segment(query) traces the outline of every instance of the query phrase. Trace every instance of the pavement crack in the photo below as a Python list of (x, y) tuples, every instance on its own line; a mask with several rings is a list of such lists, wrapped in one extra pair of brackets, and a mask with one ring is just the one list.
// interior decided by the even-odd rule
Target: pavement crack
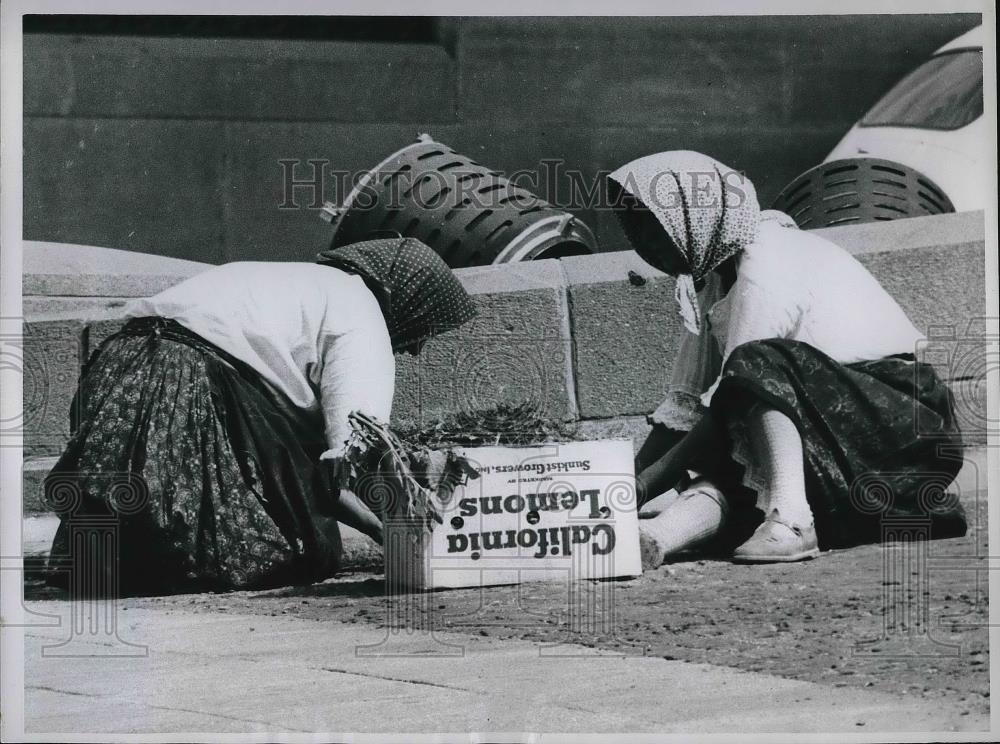
[[(329, 667), (319, 667), (323, 671), (372, 678), (387, 681), (392, 681), (432, 687), (464, 692), (479, 696), (486, 696), (491, 694), (487, 691), (473, 689), (421, 680), (409, 679)], [(590, 707), (582, 706), (564, 702), (553, 704), (557, 707), (576, 712), (591, 714), (594, 710)]]
[(319, 667), (323, 671), (377, 679), (387, 681), (399, 682), (445, 689), (470, 693), (478, 695), (486, 694), (483, 692), (463, 687), (432, 682), (421, 680), (395, 677), (331, 667)]
[[(251, 723), (271, 727), (275, 725), (270, 721), (228, 715), (221, 713), (175, 706), (158, 705), (144, 702), (144, 707), (151, 709), (188, 713), (244, 723)], [(25, 685), (25, 689), (29, 689), (94, 699), (111, 699), (108, 695), (67, 690), (44, 685)], [(283, 724), (280, 728), (291, 731), (310, 733), (312, 730), (291, 727)]]
[(100, 698), (104, 696), (99, 694), (87, 693), (56, 688), (44, 685), (25, 685), (25, 689), (29, 689), (52, 692), (56, 693), (89, 698)]
[(280, 724), (276, 727), (273, 721), (247, 718), (236, 716), (232, 716), (220, 713), (174, 706), (165, 706), (150, 704), (146, 703), (146, 707), (153, 709), (188, 713), (243, 723), (249, 723), (261, 725), (271, 728), (279, 728), (283, 730), (307, 733), (313, 733), (313, 730), (292, 727), (285, 724)]

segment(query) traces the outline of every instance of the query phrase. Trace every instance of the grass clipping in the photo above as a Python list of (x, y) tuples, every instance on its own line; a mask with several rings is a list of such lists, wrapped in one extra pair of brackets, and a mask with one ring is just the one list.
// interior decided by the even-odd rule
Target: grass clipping
[(357, 411), (349, 415), (352, 431), (346, 455), (350, 471), (349, 479), (354, 492), (382, 519), (407, 520), (422, 524), (428, 531), (441, 520), (438, 506), (449, 504), (454, 488), (480, 476), (466, 458), (453, 451), (455, 447), (520, 446), (573, 440), (573, 431), (565, 425), (542, 418), (534, 407), (502, 405), (491, 409), (454, 414), (425, 426), (393, 429), (387, 424)]

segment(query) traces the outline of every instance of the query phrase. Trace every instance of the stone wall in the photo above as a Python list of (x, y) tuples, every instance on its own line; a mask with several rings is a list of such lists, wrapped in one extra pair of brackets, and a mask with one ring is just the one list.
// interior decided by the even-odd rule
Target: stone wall
[[(397, 356), (397, 390), (393, 413), (398, 422), (427, 422), (449, 412), (480, 409), (501, 402), (533, 402), (550, 418), (582, 422), (594, 433), (609, 425), (640, 434), (642, 417), (659, 404), (674, 362), (679, 325), (673, 299), (673, 280), (645, 264), (632, 251), (459, 270), (457, 274), (478, 304), (480, 316), (462, 329), (429, 341), (420, 357)], [(35, 458), (57, 455), (69, 435), (69, 407), (82, 363), (101, 340), (121, 324), (117, 319), (127, 298), (153, 294), (209, 265), (114, 250), (27, 242), (24, 253), (26, 455)], [(918, 353), (936, 366), (954, 387), (961, 423), (971, 442), (984, 442), (988, 329), (985, 289), (984, 217), (981, 211), (828, 229), (820, 232), (854, 253), (885, 285), (930, 340)], [(629, 281), (630, 270), (645, 278), (645, 284)]]

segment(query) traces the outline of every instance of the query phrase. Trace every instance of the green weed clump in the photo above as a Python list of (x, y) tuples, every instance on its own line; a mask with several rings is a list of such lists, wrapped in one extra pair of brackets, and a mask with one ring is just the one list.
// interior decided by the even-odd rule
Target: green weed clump
[(394, 432), (401, 439), (415, 448), (442, 449), (452, 447), (511, 446), (522, 446), (571, 441), (575, 438), (574, 426), (542, 416), (535, 406), (526, 403), (517, 405), (503, 404), (490, 408), (452, 414), (420, 427), (397, 427)]

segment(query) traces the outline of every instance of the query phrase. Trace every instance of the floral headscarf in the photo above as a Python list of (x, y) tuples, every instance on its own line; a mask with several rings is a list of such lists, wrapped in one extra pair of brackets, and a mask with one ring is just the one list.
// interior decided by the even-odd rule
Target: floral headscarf
[[(760, 219), (760, 209), (753, 185), (746, 177), (708, 156), (692, 151), (666, 151), (634, 160), (610, 174), (612, 183), (635, 198), (651, 212), (679, 250), (686, 262), (688, 272), (677, 276), (675, 295), (686, 328), (695, 334), (700, 334), (701, 320), (694, 283), (705, 278), (707, 274), (755, 240)], [(640, 257), (654, 266), (660, 265), (650, 246), (633, 245)]]
[(317, 262), (359, 275), (375, 295), (383, 311), (393, 348), (398, 351), (436, 335), (459, 327), (477, 315), (472, 300), (452, 271), (432, 249), (414, 238), (371, 240), (321, 252), (317, 257)]

